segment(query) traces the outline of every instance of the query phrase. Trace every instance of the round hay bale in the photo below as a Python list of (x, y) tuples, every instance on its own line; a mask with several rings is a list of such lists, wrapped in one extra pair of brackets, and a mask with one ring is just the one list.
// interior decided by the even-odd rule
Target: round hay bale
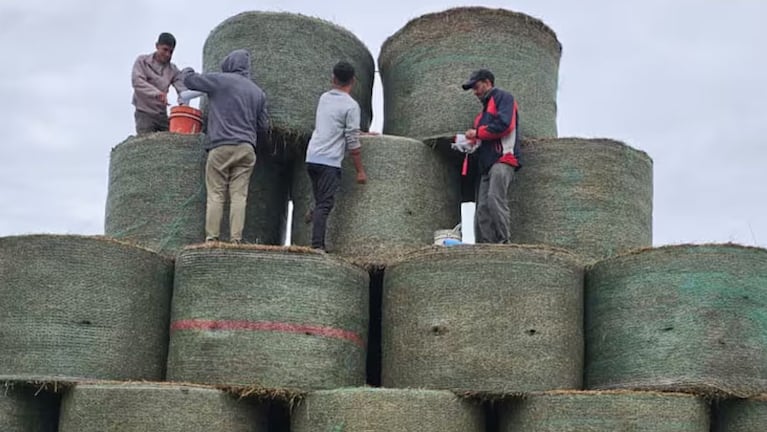
[(296, 407), (292, 417), (292, 432), (331, 431), (355, 431), (378, 432), (403, 431), (434, 432), (484, 432), (485, 426), (481, 405), (459, 398), (447, 391), (378, 389), (370, 388), (350, 388), (309, 393)]
[(413, 255), (389, 268), (384, 275), (382, 326), (382, 386), (425, 388), (500, 394), (558, 389), (580, 389), (582, 382), (583, 339), (582, 330), (582, 305), (583, 267), (573, 256), (563, 251), (544, 248), (507, 245), (469, 245), (449, 248), (434, 247)]
[[(106, 208), (105, 234), (111, 237), (128, 240), (162, 253), (174, 254), (184, 246), (201, 242), (205, 237), (204, 229), (206, 206), (204, 135), (188, 135), (169, 133), (158, 133), (129, 138), (112, 150), (109, 174), (109, 187)], [(284, 244), (289, 190), (286, 185), (289, 174), (280, 163), (263, 152), (259, 152), (257, 163), (250, 181), (245, 228), (243, 234), (245, 240), (269, 244)], [(222, 227), (222, 240), (229, 237), (228, 221)], [(228, 212), (223, 219), (228, 220)]]
[(669, 391), (691, 391), (702, 394), (722, 393), (745, 397), (767, 391), (767, 316), (764, 311), (767, 304), (767, 250), (731, 245), (680, 245), (640, 251), (598, 262), (587, 271), (585, 320), (586, 352), (585, 383), (589, 389), (635, 389)]
[(275, 133), (289, 144), (303, 147), (314, 128), (316, 105), (321, 94), (330, 89), (332, 68), (339, 61), (346, 60), (355, 67), (357, 81), (352, 95), (361, 107), (361, 127), (366, 131), (372, 119), (371, 99), (375, 68), (372, 56), (363, 43), (349, 31), (327, 21), (291, 13), (254, 11), (241, 13), (225, 20), (212, 31), (206, 40), (203, 51), (203, 67), (206, 72), (219, 71), (221, 62), (234, 49), (248, 49), (251, 56), (251, 78), (266, 92), (269, 112)]
[(465, 92), (460, 88), (472, 71), (481, 68), (488, 68), (494, 73), (496, 86), (511, 92), (518, 102), (520, 115), (520, 134), (525, 137), (556, 137), (556, 97), (561, 46), (554, 32), (538, 19), (507, 10), (478, 7), (463, 7), (425, 15), (411, 21), (383, 43), (378, 62), (383, 81), (384, 99), (384, 133), (423, 139), (427, 137), (451, 135), (464, 131), (472, 126), (474, 118), (481, 109), (481, 105), (471, 92)]
[(62, 402), (60, 432), (100, 432), (109, 431), (132, 432), (156, 431), (169, 432), (267, 432), (266, 409), (252, 400), (239, 398), (216, 389), (182, 385), (143, 383), (98, 383), (76, 386), (65, 395)]
[(524, 398), (504, 403), (500, 408), (500, 432), (610, 432), (621, 431), (644, 432), (709, 432), (709, 407), (704, 400), (693, 396), (670, 393), (614, 392), (555, 392), (530, 395)]
[(726, 400), (719, 402), (718, 406), (716, 432), (752, 432), (765, 430), (767, 423), (767, 398), (762, 396), (754, 399)]
[(368, 274), (359, 268), (308, 249), (247, 246), (205, 246), (185, 250), (177, 257), (168, 368), (168, 380), (272, 389), (307, 390), (361, 385), (365, 384), (365, 363), (368, 311)]
[(53, 235), (33, 235), (0, 238), (0, 329), (0, 366), (0, 379), (15, 381), (75, 381), (83, 379), (144, 380), (159, 380), (163, 378), (167, 350), (168, 328), (173, 272), (173, 261), (146, 250), (111, 240), (90, 237)]
[(14, 432), (57, 432), (59, 401), (56, 396), (32, 388), (14, 387), (0, 387), (0, 430)]
[(637, 248), (650, 246), (652, 242), (652, 160), (644, 153), (614, 140), (569, 138), (523, 142), (520, 151), (523, 168), (519, 170), (509, 192), (511, 213), (510, 236), (512, 242), (523, 244), (546, 244), (568, 249), (590, 260), (598, 260)]
[[(364, 265), (383, 266), (408, 252), (433, 244), (435, 230), (452, 228), (461, 221), (459, 171), (452, 171), (449, 161), (441, 156), (432, 148), (412, 139), (388, 136), (368, 136), (362, 138), (362, 158), (369, 181), (364, 185), (356, 184), (356, 172), (350, 157), (345, 158), (343, 165), (342, 185), (328, 223), (326, 246), (333, 252), (352, 259)], [(312, 222), (305, 217), (314, 202), (305, 162), (299, 162), (294, 176), (292, 233), (292, 244), (311, 246)]]

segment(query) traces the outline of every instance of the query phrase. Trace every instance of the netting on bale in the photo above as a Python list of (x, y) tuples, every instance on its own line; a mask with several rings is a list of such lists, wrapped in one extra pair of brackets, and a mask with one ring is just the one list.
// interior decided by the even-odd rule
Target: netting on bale
[(57, 432), (59, 401), (58, 397), (35, 388), (28, 388), (20, 386), (0, 386), (0, 430), (7, 432)]
[(501, 432), (610, 432), (621, 431), (644, 432), (709, 432), (709, 407), (705, 400), (693, 396), (671, 393), (635, 392), (554, 392), (530, 395), (501, 404), (499, 408), (500, 414)]
[(361, 385), (365, 383), (365, 362), (368, 314), (368, 274), (355, 266), (309, 249), (249, 246), (233, 246), (220, 244), (190, 248), (182, 252), (177, 259), (172, 315), (168, 376), (169, 380), (222, 385), (299, 391)]
[(0, 238), (0, 329), (0, 366), (0, 379), (20, 381), (68, 381), (84, 379), (159, 380), (163, 378), (167, 349), (168, 328), (173, 271), (173, 262), (147, 250), (110, 240), (92, 237), (53, 235), (31, 235)]
[[(188, 135), (169, 133), (156, 133), (129, 138), (114, 148), (110, 158), (109, 185), (106, 207), (105, 234), (111, 237), (128, 240), (162, 253), (174, 254), (184, 246), (201, 242), (205, 237), (206, 190), (205, 185), (205, 166), (206, 154), (203, 148), (204, 135)], [(289, 173), (280, 162), (260, 153), (250, 182), (245, 226), (243, 240), (267, 244), (284, 244), (289, 194)], [(223, 217), (222, 239), (229, 239), (228, 212)]]
[(312, 392), (295, 407), (292, 417), (292, 432), (328, 431), (333, 432), (351, 431), (384, 432), (396, 431), (407, 432), (483, 432), (485, 425), (481, 407), (476, 403), (462, 399), (449, 392), (441, 391), (359, 388)]
[(546, 244), (568, 249), (590, 260), (597, 260), (652, 244), (652, 161), (645, 153), (613, 140), (568, 138), (522, 142), (520, 152), (523, 168), (517, 171), (509, 193), (511, 219), (510, 230), (511, 242), (523, 244)]
[(512, 93), (518, 102), (520, 114), (520, 133), (526, 137), (557, 137), (556, 117), (557, 107), (556, 97), (561, 46), (554, 32), (541, 21), (526, 15), (506, 10), (477, 7), (465, 7), (425, 15), (411, 21), (383, 44), (378, 61), (383, 81), (384, 99), (384, 133), (423, 139), (428, 137), (450, 135), (464, 131), (472, 126), (474, 118), (481, 109), (481, 104), (471, 91), (463, 91), (461, 87), (472, 71), (481, 68), (491, 69), (495, 76), (495, 85)]
[(59, 432), (140, 432), (151, 431), (174, 432), (267, 432), (267, 408), (254, 400), (240, 398), (215, 389), (184, 385), (145, 383), (95, 383), (84, 385), (77, 385), (64, 396), (61, 411), (61, 423)]
[(690, 391), (703, 394), (729, 394), (744, 397), (764, 392), (767, 388), (767, 316), (764, 312), (767, 302), (767, 250), (729, 245), (682, 245), (643, 250), (598, 262), (587, 271), (585, 320), (586, 354), (585, 383), (589, 389), (638, 389), (672, 391)]
[(382, 383), (384, 387), (428, 388), (492, 394), (501, 394), (559, 389), (581, 389), (583, 348), (582, 314), (583, 267), (574, 256), (564, 251), (547, 248), (510, 245), (466, 245), (452, 248), (433, 247), (413, 255), (387, 269), (384, 278), (382, 325)]
[[(362, 160), (368, 177), (367, 184), (356, 184), (356, 172), (350, 157), (346, 157), (343, 164), (342, 185), (328, 221), (326, 244), (331, 252), (348, 257), (364, 266), (381, 267), (407, 253), (433, 243), (435, 230), (454, 228), (461, 220), (459, 172), (452, 170), (449, 161), (421, 142), (405, 138), (386, 136), (368, 136), (362, 138)], [(298, 245), (311, 246), (312, 222), (305, 216), (313, 206), (311, 182), (306, 171), (306, 165), (303, 161), (296, 164), (293, 191), (293, 211), (291, 241)]]
[(762, 396), (751, 399), (735, 399), (720, 401), (717, 407), (717, 414), (715, 432), (751, 432), (762, 431), (767, 428), (767, 397)]
[(351, 95), (359, 103), (362, 113), (361, 126), (366, 131), (372, 119), (371, 99), (375, 68), (372, 56), (363, 43), (348, 30), (327, 21), (291, 13), (251, 11), (232, 16), (218, 25), (209, 35), (203, 48), (203, 67), (206, 72), (220, 71), (220, 65), (227, 54), (236, 49), (247, 49), (251, 56), (251, 78), (267, 93), (267, 101), (274, 131), (273, 138), (289, 145), (299, 147), (305, 144), (314, 127), (316, 105), (321, 94), (330, 89), (333, 65), (343, 60), (352, 64), (356, 70), (357, 83)]

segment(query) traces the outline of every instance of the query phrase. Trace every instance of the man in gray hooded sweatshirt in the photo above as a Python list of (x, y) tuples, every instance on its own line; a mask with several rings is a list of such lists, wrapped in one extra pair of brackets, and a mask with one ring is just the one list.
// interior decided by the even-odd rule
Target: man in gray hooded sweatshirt
[(250, 56), (248, 51), (240, 49), (232, 52), (225, 58), (221, 66), (222, 72), (198, 74), (192, 68), (185, 68), (181, 74), (187, 89), (205, 92), (208, 97), (208, 141), (205, 148), (208, 153), (206, 167), (207, 204), (205, 229), (207, 241), (218, 241), (226, 192), (228, 188), (230, 201), (230, 241), (240, 244), (244, 225), (249, 182), (256, 160), (257, 133), (270, 129), (265, 94), (250, 78)]

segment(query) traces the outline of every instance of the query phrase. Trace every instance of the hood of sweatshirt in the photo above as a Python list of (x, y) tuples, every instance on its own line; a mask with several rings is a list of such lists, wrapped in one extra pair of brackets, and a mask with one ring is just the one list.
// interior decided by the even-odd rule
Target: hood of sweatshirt
[(228, 54), (221, 64), (221, 71), (227, 73), (236, 73), (250, 79), (250, 56), (249, 52), (243, 49), (238, 49)]

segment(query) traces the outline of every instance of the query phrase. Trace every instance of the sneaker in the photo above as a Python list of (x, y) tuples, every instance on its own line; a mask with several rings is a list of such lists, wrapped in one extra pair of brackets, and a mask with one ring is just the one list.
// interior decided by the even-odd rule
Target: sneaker
[(231, 239), (231, 244), (236, 245), (240, 245), (242, 244), (242, 240), (237, 239), (233, 239), (232, 241)]
[(216, 237), (207, 237), (205, 241), (206, 243), (217, 242), (220, 240)]

